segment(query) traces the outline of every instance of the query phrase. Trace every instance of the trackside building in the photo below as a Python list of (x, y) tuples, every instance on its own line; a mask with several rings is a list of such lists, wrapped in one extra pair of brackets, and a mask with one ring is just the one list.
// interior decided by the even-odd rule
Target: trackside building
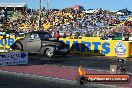
[(24, 3), (0, 3), (0, 11), (4, 9), (8, 10), (9, 11), (13, 11), (17, 10), (18, 12), (18, 10), (23, 11), (27, 9), (27, 5)]

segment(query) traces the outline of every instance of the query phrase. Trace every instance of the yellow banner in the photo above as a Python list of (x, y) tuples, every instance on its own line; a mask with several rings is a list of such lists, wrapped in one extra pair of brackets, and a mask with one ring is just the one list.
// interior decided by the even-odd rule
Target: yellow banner
[[(71, 53), (75, 53), (88, 54), (92, 53), (101, 55), (110, 56), (125, 57), (130, 57), (132, 50), (131, 51), (131, 46), (132, 46), (130, 41), (113, 40), (103, 40), (97, 39), (97, 40), (90, 38), (82, 37), (82, 39), (76, 39), (64, 38), (60, 38), (60, 41), (64, 41), (66, 44), (70, 45)], [(20, 37), (15, 38), (14, 36), (10, 36), (12, 37), (7, 37), (6, 40), (6, 48), (10, 48), (11, 45), (18, 39), (20, 39)], [(5, 42), (2, 35), (1, 37), (0, 35), (0, 47), (4, 47)]]
[(64, 41), (66, 44), (70, 45), (71, 53), (80, 53), (84, 54), (95, 53), (101, 55), (110, 56), (125, 57), (130, 57), (131, 53), (130, 52), (130, 46), (131, 42), (124, 41), (118, 40), (96, 40), (84, 39), (86, 38), (82, 39), (70, 39), (60, 38), (60, 41)]
[(3, 48), (6, 43), (6, 48), (10, 48), (10, 46), (17, 40), (21, 38), (19, 37), (16, 38), (13, 36), (8, 37), (7, 35), (6, 40), (6, 42), (3, 38), (3, 36), (0, 36), (0, 47)]

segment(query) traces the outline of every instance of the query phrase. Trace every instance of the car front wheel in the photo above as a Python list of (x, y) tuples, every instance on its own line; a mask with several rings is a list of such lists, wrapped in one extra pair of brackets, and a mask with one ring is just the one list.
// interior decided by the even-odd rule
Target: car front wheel
[(54, 56), (55, 54), (54, 49), (52, 48), (48, 48), (46, 51), (46, 56), (50, 58)]

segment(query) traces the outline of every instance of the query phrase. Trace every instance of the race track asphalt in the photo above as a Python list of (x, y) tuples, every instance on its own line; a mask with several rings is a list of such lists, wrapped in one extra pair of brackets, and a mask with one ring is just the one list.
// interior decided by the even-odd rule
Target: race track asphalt
[[(55, 57), (51, 59), (40, 55), (32, 54), (31, 56), (30, 54), (29, 63), (28, 65), (38, 65), (36, 64), (41, 65), (45, 64), (52, 65), (64, 66), (79, 67), (81, 64), (82, 66), (83, 67), (89, 69), (93, 69), (102, 70), (109, 71), (110, 69), (110, 65), (117, 65), (119, 68), (119, 64), (118, 59), (117, 57), (113, 57), (99, 56), (93, 56), (85, 55), (75, 54), (71, 54), (65, 57), (57, 56), (55, 56)], [(126, 58), (126, 60), (127, 72), (132, 74), (132, 58)]]
[[(132, 83), (124, 86), (124, 84), (119, 85), (121, 84), (116, 85), (110, 84), (109, 85), (105, 84), (100, 84), (90, 83), (83, 86), (77, 86), (75, 79), (75, 75), (71, 73), (73, 72), (76, 73), (77, 68), (81, 65), (86, 69), (87, 69), (89, 73), (93, 74), (104, 73), (104, 74), (108, 73), (110, 66), (110, 64), (114, 64), (119, 65), (117, 59), (118, 58), (112, 58), (112, 59), (108, 57), (93, 56), (77, 55), (69, 55), (65, 57), (63, 57), (57, 56), (51, 59), (44, 56), (36, 55), (33, 54), (29, 56), (29, 62), (27, 65), (9, 66), (1, 66), (0, 69), (0, 88), (132, 88), (131, 85)], [(132, 61), (130, 57), (129, 60), (126, 61), (127, 67), (127, 71), (128, 73), (132, 73)], [(67, 77), (67, 75), (70, 75), (70, 77), (73, 77), (73, 80), (69, 79), (69, 80), (63, 78)], [(46, 75), (51, 75), (48, 77), (46, 77)], [(59, 74), (61, 75), (58, 75)]]
[(55, 78), (45, 77), (41, 76), (29, 75), (19, 73), (5, 72), (1, 72), (0, 70), (0, 88), (115, 88), (117, 87), (101, 84), (96, 84), (92, 83), (83, 85), (84, 86), (77, 85), (76, 81), (73, 81), (61, 79)]

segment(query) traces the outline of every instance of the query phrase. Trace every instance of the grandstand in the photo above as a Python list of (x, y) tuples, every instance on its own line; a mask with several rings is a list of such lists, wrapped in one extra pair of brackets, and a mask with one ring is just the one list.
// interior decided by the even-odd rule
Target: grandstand
[(5, 9), (9, 11), (13, 11), (18, 10), (23, 11), (27, 9), (27, 5), (24, 3), (0, 3), (0, 11), (3, 9)]

